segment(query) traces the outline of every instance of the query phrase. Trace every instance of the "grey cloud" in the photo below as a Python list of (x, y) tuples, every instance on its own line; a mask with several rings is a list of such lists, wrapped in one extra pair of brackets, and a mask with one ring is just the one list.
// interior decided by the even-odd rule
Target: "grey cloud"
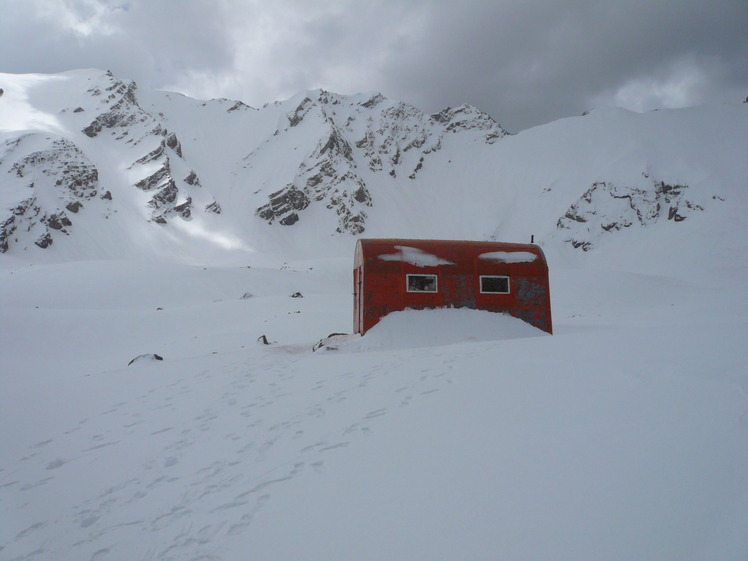
[(691, 103), (715, 101), (720, 91), (732, 96), (740, 88), (748, 89), (748, 35), (742, 31), (748, 22), (748, 4), (740, 2), (549, 2), (518, 4), (469, 3), (458, 17), (450, 18), (447, 10), (431, 13), (433, 32), (418, 38), (414, 57), (402, 59), (388, 68), (388, 82), (402, 86), (407, 96), (433, 108), (463, 100), (475, 104), (514, 130), (589, 109), (591, 104), (614, 100), (617, 91), (633, 81), (649, 78), (664, 79), (685, 61), (716, 82), (706, 88), (693, 87)]
[[(513, 131), (582, 112), (600, 104), (620, 104), (633, 109), (740, 101), (748, 94), (748, 5), (744, 0), (518, 0), (490, 1), (286, 0), (263, 1), (215, 0), (107, 1), (85, 0), (63, 4), (54, 0), (2, 0), (4, 16), (0, 22), (0, 70), (12, 72), (51, 72), (90, 66), (112, 69), (116, 74), (156, 87), (172, 88), (197, 97), (233, 97), (258, 106), (306, 89), (321, 87), (342, 93), (381, 91), (385, 95), (412, 103), (430, 112), (465, 103), (476, 105)], [(91, 24), (87, 35), (73, 30), (70, 19)]]
[[(63, 3), (53, 0), (4, 0), (4, 14), (0, 21), (0, 69), (6, 72), (57, 72), (78, 68), (93, 67), (112, 70), (124, 78), (131, 78), (157, 86), (174, 76), (195, 69), (231, 69), (231, 47), (223, 32), (223, 13), (211, 9), (211, 1), (165, 2), (130, 1), (126, 2), (98, 1)], [(71, 24), (76, 22), (87, 29), (82, 33)]]

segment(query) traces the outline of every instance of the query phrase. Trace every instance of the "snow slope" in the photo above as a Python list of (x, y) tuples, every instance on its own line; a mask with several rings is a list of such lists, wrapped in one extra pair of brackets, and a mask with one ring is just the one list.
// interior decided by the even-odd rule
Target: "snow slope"
[[(711, 282), (601, 270), (558, 269), (553, 272), (554, 336), (548, 336), (509, 317), (462, 310), (399, 313), (337, 350), (311, 352), (318, 339), (350, 328), (349, 260), (328, 260), (269, 267), (201, 267), (133, 262), (85, 262), (18, 268), (1, 272), (2, 358), (0, 475), (2, 559), (406, 559), (743, 560), (748, 549), (748, 475), (748, 397), (746, 299), (741, 297), (747, 274)], [(155, 352), (164, 360), (128, 361)], [(256, 342), (265, 333), (273, 345)]]

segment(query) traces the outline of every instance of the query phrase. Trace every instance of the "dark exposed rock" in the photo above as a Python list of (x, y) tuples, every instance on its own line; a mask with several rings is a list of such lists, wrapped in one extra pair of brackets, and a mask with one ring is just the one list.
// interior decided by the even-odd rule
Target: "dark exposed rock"
[(98, 116), (94, 121), (81, 131), (91, 138), (95, 138), (103, 130), (118, 127), (127, 127), (139, 121), (135, 115), (113, 110)]
[[(33, 220), (41, 213), (41, 209), (36, 203), (36, 198), (32, 197), (21, 202), (11, 210), (11, 214), (0, 226), (0, 253), (4, 253), (9, 250), (11, 238), (21, 223), (25, 220), (27, 223), (26, 229), (30, 230), (34, 224)], [(49, 234), (48, 229), (45, 228), (45, 232)], [(51, 242), (43, 247), (47, 247)]]
[(390, 160), (392, 165), (395, 166), (400, 163), (400, 151), (399, 147), (397, 147), (395, 153)]
[(353, 193), (353, 197), (357, 202), (365, 204), (368, 206), (371, 206), (371, 197), (369, 193), (363, 185), (362, 185)]
[(4, 253), (8, 251), (9, 247), (9, 242), (10, 238), (15, 231), (17, 227), (15, 223), (15, 216), (9, 216), (4, 222), (0, 223), (0, 253)]
[(583, 250), (584, 251), (589, 251), (592, 247), (592, 245), (588, 242), (582, 242), (575, 240), (570, 240), (570, 242), (574, 248), (578, 248)]
[[(72, 224), (65, 211), (76, 213), (84, 208), (84, 202), (98, 195), (98, 170), (72, 142), (64, 138), (30, 132), (3, 144), (2, 160), (16, 179), (28, 181), (27, 186), (34, 194), (8, 209), (9, 215), (0, 216), (0, 253), (8, 252), (12, 244), (31, 243), (32, 236), (36, 236), (34, 244), (44, 249), (51, 245), (57, 232), (67, 234)], [(18, 241), (19, 228), (28, 233), (25, 241)], [(37, 146), (47, 144), (44, 149), (27, 152), (25, 148)], [(37, 198), (36, 193), (42, 189), (45, 193), (44, 198)]]
[(145, 164), (156, 160), (162, 157), (164, 154), (165, 145), (163, 141), (155, 149), (138, 159), (135, 163), (138, 164)]
[(158, 209), (166, 205), (173, 204), (177, 199), (179, 191), (175, 183), (171, 178), (166, 183), (151, 199), (148, 204), (153, 208)]
[(150, 191), (157, 187), (165, 180), (170, 180), (173, 182), (170, 177), (170, 170), (167, 166), (163, 166), (147, 177), (135, 183), (135, 187), (145, 191)]
[(341, 154), (346, 159), (351, 160), (352, 149), (349, 143), (343, 138), (338, 130), (334, 129), (330, 134), (326, 142), (319, 151), (320, 156), (325, 154), (328, 151), (335, 151)]
[(175, 134), (171, 132), (165, 139), (165, 144), (170, 148), (181, 158), (183, 157), (182, 152), (181, 145)]
[(583, 217), (578, 214), (578, 209), (576, 205), (572, 205), (569, 210), (565, 213), (564, 217), (575, 221), (583, 223), (588, 221)]
[(127, 366), (129, 366), (137, 362), (144, 361), (164, 361), (163, 357), (157, 354), (153, 353), (147, 353), (149, 354), (144, 354), (137, 356), (130, 361)]
[[(682, 222), (690, 212), (704, 210), (701, 206), (686, 199), (687, 185), (672, 184), (650, 179), (651, 187), (618, 186), (611, 182), (595, 182), (566, 212), (557, 222), (557, 229), (569, 232), (566, 240), (574, 247), (587, 251), (593, 248), (595, 243), (600, 235), (617, 231), (637, 225), (643, 228), (662, 219), (675, 222)], [(647, 180), (649, 175), (644, 175)]]
[(236, 101), (227, 111), (228, 113), (242, 109), (241, 110), (251, 109), (251, 107), (240, 101)]
[(436, 114), (431, 115), (431, 119), (445, 127), (446, 132), (457, 132), (467, 130), (487, 131), (484, 137), (485, 142), (490, 144), (505, 136), (509, 133), (487, 114), (472, 106), (467, 105), (463, 105), (454, 109), (449, 107)]
[(382, 94), (378, 93), (371, 98), (365, 102), (360, 105), (368, 109), (372, 109), (386, 99)]
[(309, 111), (313, 104), (312, 100), (307, 96), (297, 107), (293, 112), (287, 115), (289, 121), (289, 125), (293, 127), (297, 126), (303, 119), (304, 117)]
[(184, 182), (190, 185), (198, 187), (200, 186), (200, 182), (197, 175), (194, 171), (191, 171), (188, 176), (184, 178)]
[(135, 163), (138, 164), (144, 164), (158, 160), (164, 156), (166, 147), (171, 148), (181, 159), (182, 155), (181, 145), (174, 133), (169, 133), (165, 129), (159, 132), (165, 135), (165, 137), (155, 149), (138, 159)]
[(256, 210), (256, 214), (265, 220), (272, 224), (277, 219), (283, 225), (291, 225), (298, 221), (299, 218), (297, 212), (304, 209), (309, 205), (310, 201), (306, 194), (292, 185), (290, 185), (270, 195), (270, 202)]
[(52, 245), (53, 241), (51, 234), (47, 230), (40, 238), (35, 241), (35, 243), (39, 248), (45, 249)]
[(290, 226), (294, 224), (299, 220), (299, 215), (295, 212), (286, 215), (280, 219), (279, 224), (286, 226)]
[(174, 207), (174, 211), (178, 214), (183, 218), (188, 219), (191, 217), (191, 212), (192, 200), (189, 196), (186, 201), (183, 203)]
[(425, 158), (421, 157), (418, 162), (413, 172), (409, 177), (411, 179), (415, 179), (416, 176), (418, 172), (422, 169), (423, 165), (424, 159)]
[(67, 217), (64, 212), (59, 212), (61, 213), (51, 215), (45, 219), (42, 219), (51, 229), (65, 231), (64, 228), (72, 225), (71, 221)]
[[(96, 117), (82, 132), (93, 139), (106, 129), (120, 129), (121, 137), (127, 136), (127, 128), (138, 123), (146, 123), (153, 120), (152, 116), (140, 107), (135, 94), (137, 87), (134, 82), (126, 83), (116, 78), (110, 73), (105, 73), (104, 78), (106, 85), (100, 83), (88, 90), (89, 95), (96, 97), (104, 97), (100, 101), (100, 105), (106, 109)], [(105, 97), (101, 89), (102, 85), (107, 93)]]
[(70, 192), (72, 196), (85, 199), (95, 196), (98, 185), (98, 170), (71, 141), (63, 138), (53, 140), (49, 149), (36, 151), (19, 160), (10, 168), (19, 177), (25, 177), (34, 173), (38, 172), (54, 180), (54, 185)]
[(359, 235), (365, 231), (365, 222), (367, 217), (366, 213), (362, 211), (355, 215), (354, 215), (345, 209), (341, 218), (340, 223), (336, 230), (338, 233), (348, 233), (352, 235)]

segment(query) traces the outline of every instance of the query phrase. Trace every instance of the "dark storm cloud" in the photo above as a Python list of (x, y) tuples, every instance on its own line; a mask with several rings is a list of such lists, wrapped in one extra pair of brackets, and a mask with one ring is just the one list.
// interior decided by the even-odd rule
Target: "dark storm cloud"
[(578, 113), (598, 104), (626, 104), (635, 110), (675, 104), (686, 105), (709, 101), (739, 101), (748, 93), (748, 2), (738, 1), (713, 2), (661, 1), (586, 2), (469, 3), (460, 10), (448, 10), (442, 5), (431, 14), (427, 32), (413, 37), (405, 58), (387, 68), (388, 83), (399, 84), (405, 96), (436, 107), (462, 99), (491, 113), (495, 118), (515, 129)]
[(121, 76), (199, 97), (235, 97), (256, 105), (287, 97), (302, 89), (321, 87), (342, 93), (382, 91), (386, 96), (410, 102), (430, 112), (467, 102), (477, 106), (514, 131), (602, 105), (620, 105), (634, 110), (741, 101), (748, 93), (748, 3), (744, 0), (525, 0), (508, 1), (362, 0), (186, 0), (180, 1), (0, 0), (0, 70), (8, 72), (52, 72), (81, 67), (109, 68)]

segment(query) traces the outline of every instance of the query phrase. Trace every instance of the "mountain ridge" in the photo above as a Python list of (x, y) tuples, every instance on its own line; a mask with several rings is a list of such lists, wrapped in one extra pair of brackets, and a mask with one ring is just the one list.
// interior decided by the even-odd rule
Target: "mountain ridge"
[[(276, 252), (297, 255), (348, 252), (354, 236), (435, 237), (528, 241), (532, 236), (561, 252), (588, 253), (633, 230), (659, 223), (698, 223), (700, 215), (720, 215), (709, 223), (724, 222), (726, 206), (746, 208), (741, 182), (748, 170), (737, 154), (748, 151), (748, 105), (658, 111), (643, 115), (609, 108), (561, 120), (512, 135), (481, 110), (465, 104), (429, 115), (412, 105), (372, 93), (347, 96), (320, 89), (300, 92), (287, 100), (253, 108), (235, 99), (197, 100), (171, 92), (141, 91), (134, 82), (123, 80), (109, 72), (90, 69), (51, 75), (0, 75), (6, 93), (0, 100), (0, 173), (4, 179), (0, 203), (0, 253), (52, 260), (98, 258), (144, 253), (177, 259), (189, 253), (196, 261), (214, 253)], [(81, 225), (109, 240), (90, 252), (84, 239), (70, 245)], [(34, 135), (35, 152), (19, 152), (19, 142)]]

